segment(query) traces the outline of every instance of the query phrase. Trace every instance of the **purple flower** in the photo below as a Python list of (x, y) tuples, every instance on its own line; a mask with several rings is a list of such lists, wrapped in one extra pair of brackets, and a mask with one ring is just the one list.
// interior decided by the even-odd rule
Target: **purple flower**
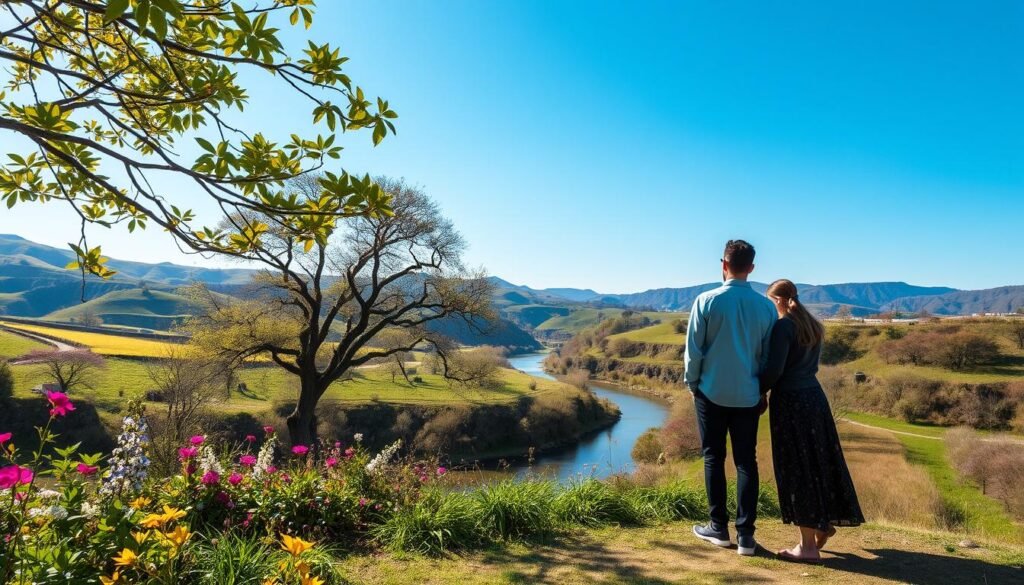
[(179, 459), (183, 462), (193, 458), (198, 454), (198, 449), (195, 447), (183, 447), (178, 449)]
[(337, 458), (332, 456), (333, 457), (328, 457), (325, 462), (326, 467), (330, 469), (336, 467), (338, 463), (338, 459)]
[(255, 456), (246, 454), (248, 455), (242, 455), (239, 459), (239, 463), (244, 466), (248, 467), (252, 467), (257, 462), (257, 458)]
[(191, 437), (190, 440), (191, 445), (196, 446), (202, 445), (205, 440), (205, 437), (200, 435), (196, 435)]
[(445, 467), (441, 466), (437, 468), (436, 472), (438, 476), (442, 476), (446, 474), (448, 470)]
[(220, 479), (220, 475), (215, 471), (210, 470), (203, 475), (201, 479), (201, 483), (205, 485), (215, 485), (219, 483)]
[(242, 475), (236, 472), (232, 472), (228, 479), (228, 481), (232, 486), (236, 486), (244, 480)]
[(309, 452), (309, 448), (304, 445), (296, 445), (292, 447), (291, 451), (293, 455), (300, 456), (305, 456)]

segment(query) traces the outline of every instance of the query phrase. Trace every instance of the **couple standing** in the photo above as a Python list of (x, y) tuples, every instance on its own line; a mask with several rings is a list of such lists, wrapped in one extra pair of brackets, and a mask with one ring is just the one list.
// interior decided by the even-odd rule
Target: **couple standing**
[(759, 417), (768, 407), (767, 395), (770, 391), (770, 424), (773, 461), (783, 521), (800, 527), (800, 544), (777, 553), (781, 559), (817, 563), (820, 550), (839, 526), (856, 526), (864, 521), (843, 455), (829, 405), (816, 376), (825, 329), (800, 302), (794, 283), (780, 279), (768, 287), (767, 298), (753, 290), (747, 280), (754, 267), (755, 248), (743, 240), (728, 241), (722, 260), (723, 286), (698, 296), (690, 313), (685, 354), (685, 381), (693, 395), (704, 459), (706, 489), (710, 508), (710, 524), (693, 527), (695, 536), (722, 547), (731, 547), (725, 472), (726, 438), (729, 434), (738, 477), (736, 526), (738, 551), (740, 555), (754, 555), (757, 547), (754, 535), (759, 489), (756, 448)]

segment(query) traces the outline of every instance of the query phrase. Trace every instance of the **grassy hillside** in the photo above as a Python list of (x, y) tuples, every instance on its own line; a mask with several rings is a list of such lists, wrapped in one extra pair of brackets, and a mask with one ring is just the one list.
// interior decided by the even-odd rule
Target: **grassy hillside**
[(0, 360), (9, 360), (17, 357), (36, 349), (41, 349), (47, 347), (45, 344), (7, 331), (0, 330)]
[(676, 314), (673, 319), (649, 327), (608, 336), (608, 340), (621, 339), (626, 339), (639, 342), (653, 344), (685, 345), (686, 335), (675, 331), (675, 321), (686, 318), (685, 314)]
[(182, 319), (198, 310), (197, 306), (185, 297), (168, 291), (135, 288), (108, 293), (89, 301), (56, 311), (45, 316), (45, 320), (64, 322), (80, 322), (85, 315), (92, 315), (100, 318), (104, 324), (137, 327), (158, 330), (169, 330)]
[[(569, 314), (556, 316), (545, 321), (535, 328), (539, 331), (558, 331), (570, 334), (575, 334), (589, 327), (593, 327), (608, 319), (616, 318), (629, 309), (613, 308), (598, 308), (584, 307), (571, 310)], [(668, 321), (684, 317), (685, 313), (667, 312), (658, 312), (646, 311), (638, 313), (653, 320)]]

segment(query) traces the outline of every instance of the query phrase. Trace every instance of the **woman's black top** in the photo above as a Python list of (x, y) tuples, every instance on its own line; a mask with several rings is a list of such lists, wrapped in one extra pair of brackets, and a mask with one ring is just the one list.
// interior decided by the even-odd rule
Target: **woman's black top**
[(786, 315), (774, 325), (770, 339), (770, 348), (768, 354), (768, 361), (760, 378), (762, 394), (772, 389), (797, 389), (813, 386), (818, 383), (816, 377), (821, 349), (821, 344), (807, 346), (797, 343), (797, 330), (795, 322)]

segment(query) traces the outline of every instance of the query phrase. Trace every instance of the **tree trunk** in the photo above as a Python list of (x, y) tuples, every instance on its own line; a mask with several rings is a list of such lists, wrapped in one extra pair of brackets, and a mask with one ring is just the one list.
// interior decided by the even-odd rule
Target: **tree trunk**
[(315, 381), (303, 379), (301, 383), (300, 395), (294, 411), (286, 418), (292, 445), (304, 445), (314, 450), (317, 446), (317, 422), (315, 411), (319, 396), (319, 389)]

